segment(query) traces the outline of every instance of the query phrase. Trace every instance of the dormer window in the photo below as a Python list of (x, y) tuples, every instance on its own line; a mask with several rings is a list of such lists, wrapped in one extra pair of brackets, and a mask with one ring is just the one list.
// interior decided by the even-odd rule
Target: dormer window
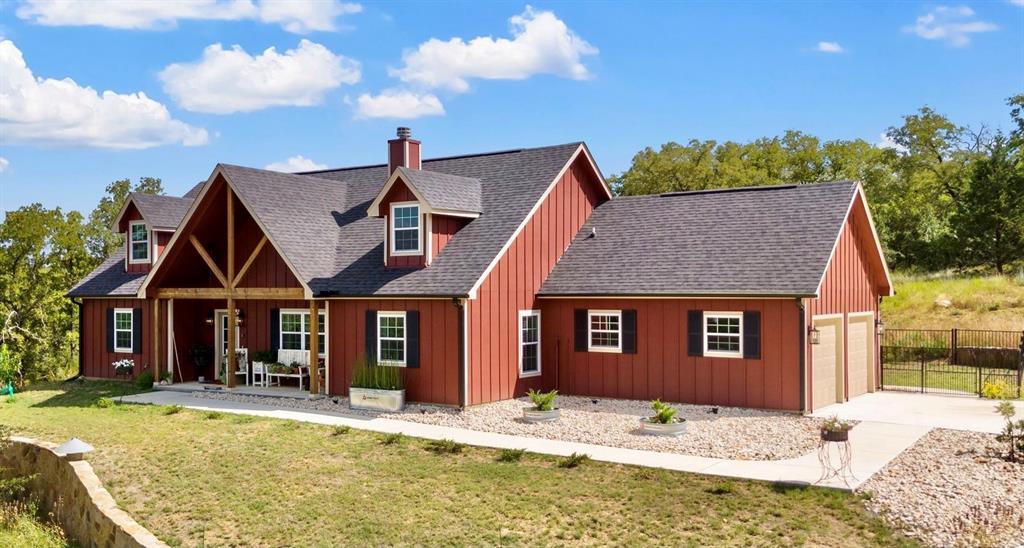
[(391, 231), (390, 238), (392, 255), (422, 255), (421, 221), (419, 204), (415, 202), (391, 204)]
[(129, 226), (129, 257), (130, 263), (148, 263), (150, 260), (150, 239), (149, 232), (144, 221), (132, 221)]

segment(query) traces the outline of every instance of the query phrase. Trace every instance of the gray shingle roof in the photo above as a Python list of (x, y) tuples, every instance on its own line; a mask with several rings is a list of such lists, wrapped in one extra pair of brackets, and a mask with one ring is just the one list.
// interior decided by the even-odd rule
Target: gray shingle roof
[(139, 272), (125, 272), (125, 259), (123, 247), (106, 259), (67, 293), (68, 297), (126, 296), (134, 297), (139, 289), (146, 274)]
[(398, 167), (398, 171), (403, 180), (415, 188), (432, 209), (436, 209), (482, 213), (481, 183), (479, 179), (459, 176), (446, 173)]
[(129, 195), (144, 218), (153, 228), (174, 230), (185, 215), (193, 200), (189, 198), (137, 193), (133, 192)]
[(540, 289), (541, 295), (716, 295), (807, 296), (815, 294), (857, 186), (855, 182), (799, 185), (616, 198), (598, 207), (582, 228)]

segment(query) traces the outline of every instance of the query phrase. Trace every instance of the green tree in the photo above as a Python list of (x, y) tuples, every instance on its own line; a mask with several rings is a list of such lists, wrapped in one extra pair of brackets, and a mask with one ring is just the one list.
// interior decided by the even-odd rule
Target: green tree
[(952, 223), (964, 262), (969, 265), (988, 265), (1003, 274), (1013, 262), (1024, 259), (1024, 160), (1019, 144), (998, 135), (993, 142), (990, 156), (977, 161), (973, 167), (969, 186), (961, 195)]
[(165, 193), (160, 178), (141, 177), (138, 182), (133, 188), (129, 179), (121, 179), (108, 184), (105, 190), (107, 192), (90, 214), (85, 230), (88, 251), (95, 259), (102, 260), (115, 250), (123, 246), (123, 237), (112, 231), (113, 222), (120, 211), (130, 192), (161, 195)]

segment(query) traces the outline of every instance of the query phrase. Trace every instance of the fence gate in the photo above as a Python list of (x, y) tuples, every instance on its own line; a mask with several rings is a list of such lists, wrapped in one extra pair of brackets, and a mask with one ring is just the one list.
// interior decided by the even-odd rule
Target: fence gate
[(1021, 396), (1021, 385), (1024, 372), (1024, 332), (956, 329), (948, 330), (920, 330), (888, 329), (881, 335), (881, 355), (882, 385), (884, 390), (924, 392), (954, 395), (980, 396), (986, 384), (1003, 385), (1012, 395)]

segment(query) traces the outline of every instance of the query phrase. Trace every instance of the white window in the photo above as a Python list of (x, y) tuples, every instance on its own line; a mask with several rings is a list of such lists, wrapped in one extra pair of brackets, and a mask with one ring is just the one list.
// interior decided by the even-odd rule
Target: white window
[(406, 312), (377, 312), (377, 320), (378, 334), (377, 353), (378, 359), (381, 364), (402, 366), (406, 366)]
[(588, 350), (594, 352), (621, 352), (621, 310), (591, 310), (587, 312), (589, 317), (588, 326), (588, 337), (589, 345)]
[[(308, 311), (296, 310), (281, 310), (279, 328), (280, 333), (279, 348), (289, 350), (309, 350), (310, 338), (310, 315)], [(318, 315), (318, 356), (326, 357), (326, 315), (322, 310)]]
[(704, 312), (704, 352), (705, 356), (742, 358), (742, 320), (743, 316), (741, 312)]
[(114, 309), (114, 351), (118, 353), (129, 353), (133, 352), (133, 309)]
[(415, 201), (410, 203), (400, 203), (392, 204), (390, 217), (391, 227), (391, 254), (396, 255), (417, 255), (421, 253), (421, 230), (419, 206)]
[(145, 263), (149, 262), (150, 256), (149, 250), (150, 246), (149, 232), (144, 221), (134, 221), (129, 224), (129, 258), (131, 263)]
[(540, 310), (520, 310), (519, 315), (519, 372), (520, 378), (541, 375), (540, 340)]

